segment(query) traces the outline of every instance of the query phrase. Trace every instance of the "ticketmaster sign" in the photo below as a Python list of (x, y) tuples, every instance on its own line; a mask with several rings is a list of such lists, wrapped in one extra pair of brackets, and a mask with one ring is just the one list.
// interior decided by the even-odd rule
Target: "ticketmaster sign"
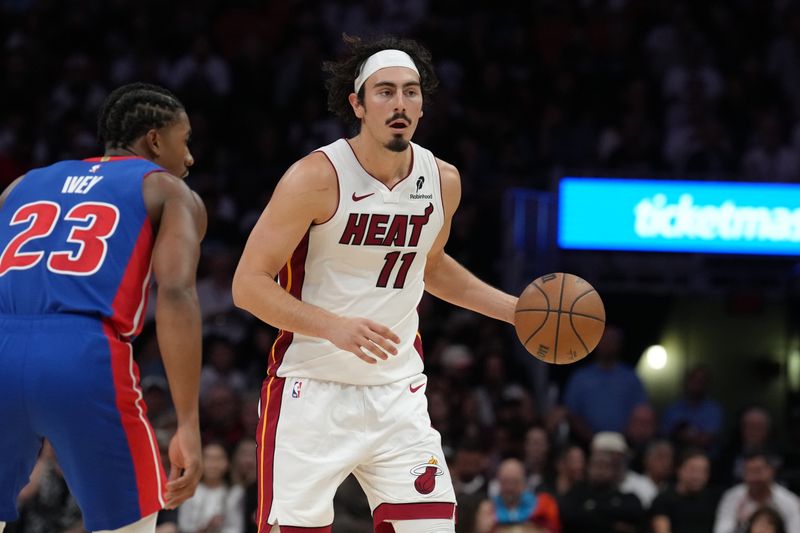
[(565, 177), (561, 180), (559, 188), (558, 241), (560, 247), (570, 249), (629, 250), (745, 254), (800, 255), (800, 185), (783, 184), (675, 181)]

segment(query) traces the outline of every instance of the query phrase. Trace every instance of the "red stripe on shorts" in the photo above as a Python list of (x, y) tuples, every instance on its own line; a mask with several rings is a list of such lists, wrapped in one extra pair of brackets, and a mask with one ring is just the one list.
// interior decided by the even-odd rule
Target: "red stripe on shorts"
[(126, 436), (133, 465), (138, 492), (140, 513), (144, 517), (163, 509), (163, 496), (166, 486), (166, 477), (161, 462), (155, 434), (146, 416), (146, 408), (139, 385), (139, 374), (138, 367), (133, 360), (132, 349), (129, 343), (120, 340), (115, 330), (107, 322), (103, 328), (109, 344), (113, 381), (116, 397), (116, 404)]
[(305, 527), (287, 526), (281, 525), (280, 528), (281, 533), (330, 533), (332, 526), (330, 525), (322, 527)]
[(393, 527), (388, 521), (412, 520), (425, 519), (454, 519), (455, 515), (455, 503), (443, 502), (421, 502), (417, 503), (406, 503), (402, 504), (382, 503), (374, 510), (373, 515), (374, 528), (376, 533), (390, 533), (394, 531)]
[(274, 459), (276, 435), (281, 405), (285, 379), (270, 375), (265, 381), (262, 387), (261, 396), (262, 413), (259, 421), (256, 439), (258, 448), (257, 458), (258, 476), (258, 507), (256, 513), (259, 533), (268, 533), (272, 530), (268, 522), (273, 500), (274, 478)]

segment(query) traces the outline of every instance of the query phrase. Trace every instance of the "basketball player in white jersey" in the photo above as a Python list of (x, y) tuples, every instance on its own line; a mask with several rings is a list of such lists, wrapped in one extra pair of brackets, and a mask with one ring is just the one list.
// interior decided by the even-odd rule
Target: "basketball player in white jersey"
[(423, 290), (457, 305), (512, 324), (516, 298), (483, 283), (443, 251), (461, 195), (458, 170), (410, 141), (422, 115), (423, 97), (437, 85), (429, 53), (414, 41), (386, 38), (369, 43), (347, 38), (349, 57), (327, 65), (330, 109), (345, 119), (355, 119), (361, 128), (355, 138), (339, 140), (304, 157), (285, 173), (251, 234), (233, 280), (235, 304), (281, 330), (269, 357), (268, 374), (262, 389), (258, 435), (259, 503), (256, 515), (260, 533), (278, 524), (281, 532), (330, 532), (335, 489), (352, 471), (367, 494), (377, 532), (454, 532), (455, 497), (437, 431), (431, 428), (427, 407), (417, 309)]

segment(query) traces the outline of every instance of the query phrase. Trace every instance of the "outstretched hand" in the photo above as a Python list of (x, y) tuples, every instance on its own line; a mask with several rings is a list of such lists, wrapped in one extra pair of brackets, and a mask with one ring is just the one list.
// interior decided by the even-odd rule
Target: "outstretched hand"
[(170, 471), (166, 494), (166, 509), (174, 509), (193, 495), (202, 475), (202, 453), (199, 426), (195, 424), (184, 427), (179, 426), (169, 445)]
[(368, 364), (376, 364), (378, 359), (387, 360), (389, 356), (398, 354), (396, 345), (400, 343), (400, 339), (390, 328), (366, 318), (342, 318), (332, 325), (331, 332), (327, 338), (336, 346), (343, 350), (349, 351)]

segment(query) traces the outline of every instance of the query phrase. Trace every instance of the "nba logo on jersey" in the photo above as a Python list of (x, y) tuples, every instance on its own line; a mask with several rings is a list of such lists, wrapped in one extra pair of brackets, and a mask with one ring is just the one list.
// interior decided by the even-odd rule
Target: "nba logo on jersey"
[(292, 390), (292, 398), (299, 398), (301, 394), (302, 381), (296, 381), (293, 383)]

